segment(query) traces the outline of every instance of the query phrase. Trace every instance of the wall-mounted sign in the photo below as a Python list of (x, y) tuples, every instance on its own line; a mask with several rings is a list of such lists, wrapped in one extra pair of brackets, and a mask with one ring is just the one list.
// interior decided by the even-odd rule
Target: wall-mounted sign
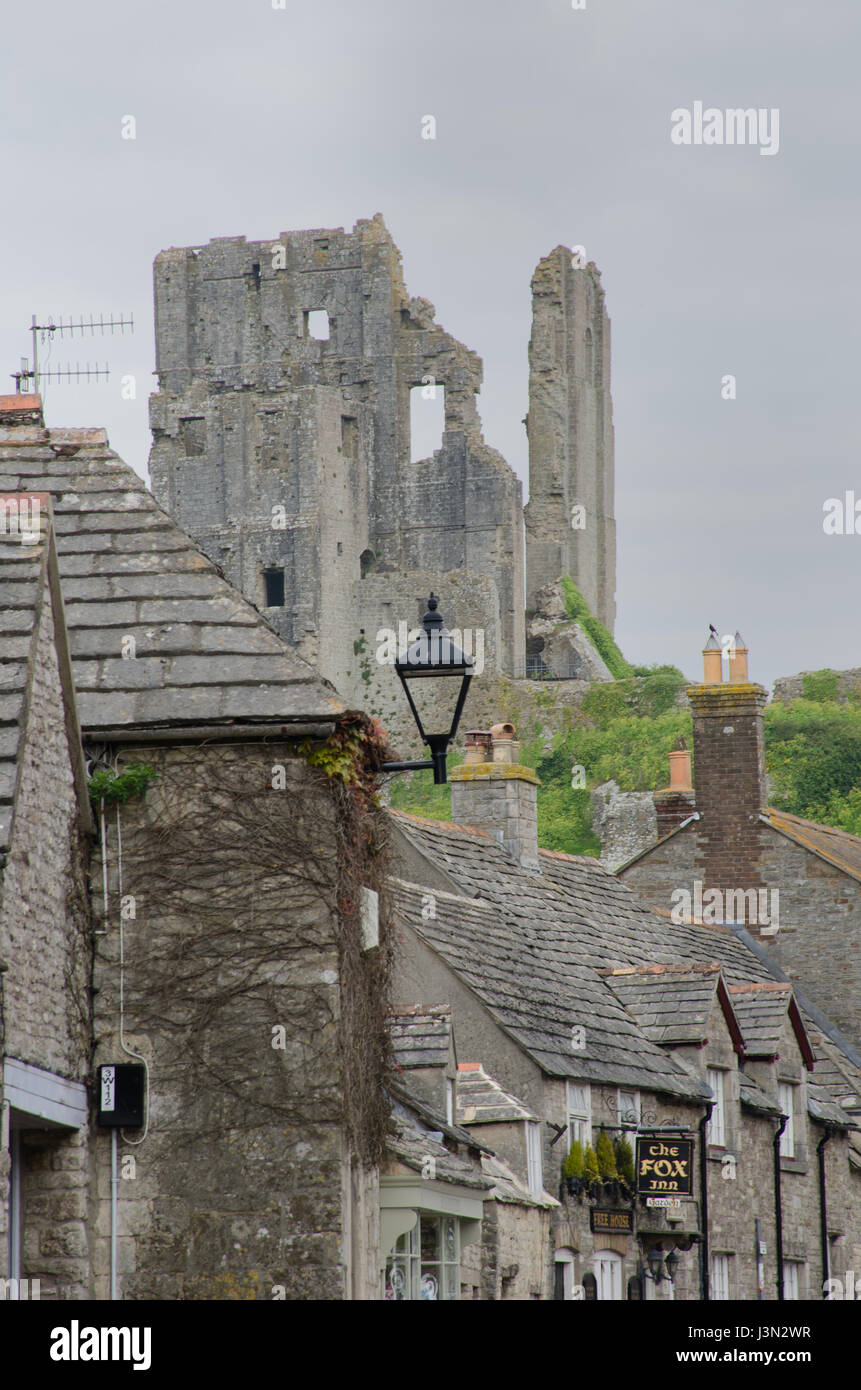
[(668, 1137), (637, 1138), (636, 1147), (637, 1193), (642, 1196), (688, 1196), (692, 1194), (693, 1165), (693, 1140)]
[(145, 1070), (143, 1064), (124, 1064), (101, 1065), (99, 1072), (97, 1124), (103, 1127), (142, 1127), (144, 1122), (144, 1088)]
[(613, 1233), (624, 1234), (633, 1232), (633, 1212), (629, 1209), (614, 1209), (590, 1208), (590, 1228), (593, 1233)]

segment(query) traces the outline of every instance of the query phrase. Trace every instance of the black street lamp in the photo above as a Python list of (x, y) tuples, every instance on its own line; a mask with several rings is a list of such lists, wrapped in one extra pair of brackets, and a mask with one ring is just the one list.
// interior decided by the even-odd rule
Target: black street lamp
[(663, 1258), (660, 1246), (652, 1246), (648, 1253), (647, 1258), (650, 1274), (655, 1283), (658, 1284), (662, 1281), (663, 1275)]
[[(413, 770), (433, 770), (435, 784), (445, 784), (447, 780), (446, 755), (455, 737), (475, 666), (474, 657), (465, 654), (452, 639), (437, 608), (438, 599), (431, 593), (419, 638), (404, 652), (400, 652), (394, 666), (402, 684), (422, 741), (431, 749), (431, 760), (382, 763), (382, 770), (386, 772)], [(426, 730), (425, 723), (449, 721), (441, 718), (435, 697), (442, 687), (429, 684), (430, 678), (459, 677), (461, 682), (449, 728), (443, 733), (431, 733)]]

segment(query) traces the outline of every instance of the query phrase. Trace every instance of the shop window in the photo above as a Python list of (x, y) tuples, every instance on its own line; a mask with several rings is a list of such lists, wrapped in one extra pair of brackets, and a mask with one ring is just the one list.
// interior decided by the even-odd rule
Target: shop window
[(384, 1298), (389, 1301), (458, 1301), (460, 1294), (460, 1242), (459, 1223), (456, 1217), (423, 1213), (412, 1230), (399, 1237), (386, 1265)]

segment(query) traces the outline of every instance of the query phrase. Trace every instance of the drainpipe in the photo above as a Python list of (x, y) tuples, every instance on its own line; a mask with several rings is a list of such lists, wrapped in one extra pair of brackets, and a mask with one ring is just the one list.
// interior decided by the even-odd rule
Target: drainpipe
[(700, 1301), (710, 1301), (709, 1238), (708, 1194), (707, 1177), (707, 1151), (706, 1130), (715, 1102), (705, 1102), (706, 1111), (699, 1124), (700, 1144), (700, 1196), (702, 1235), (700, 1246)]
[(830, 1275), (826, 1203), (826, 1184), (825, 1147), (834, 1134), (831, 1126), (826, 1126), (825, 1132), (817, 1146), (819, 1178), (820, 1224), (822, 1271), (822, 1297), (827, 1299)]
[(780, 1153), (779, 1151), (781, 1137), (788, 1120), (788, 1116), (782, 1116), (779, 1126), (774, 1135), (773, 1142), (774, 1164), (774, 1190), (776, 1233), (777, 1285), (777, 1293), (778, 1301), (784, 1301), (783, 1252)]
[(118, 1150), (117, 1130), (114, 1126), (111, 1130), (111, 1190), (110, 1213), (110, 1301), (116, 1301), (117, 1297), (117, 1222)]

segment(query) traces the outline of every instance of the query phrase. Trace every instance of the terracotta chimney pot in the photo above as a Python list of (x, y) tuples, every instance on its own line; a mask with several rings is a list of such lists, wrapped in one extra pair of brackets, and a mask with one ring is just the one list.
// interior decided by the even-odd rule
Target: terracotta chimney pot
[(704, 684), (718, 684), (722, 682), (722, 649), (714, 635), (710, 635), (702, 654), (703, 658)]
[(729, 673), (729, 680), (733, 683), (745, 683), (749, 681), (748, 668), (748, 652), (740, 633), (736, 631), (734, 639), (734, 649), (730, 650)]

